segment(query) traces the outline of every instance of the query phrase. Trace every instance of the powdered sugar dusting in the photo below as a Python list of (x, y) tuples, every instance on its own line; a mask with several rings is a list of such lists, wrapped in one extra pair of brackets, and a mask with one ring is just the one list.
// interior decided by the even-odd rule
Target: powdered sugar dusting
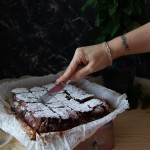
[(45, 90), (43, 91), (36, 91), (32, 92), (33, 95), (37, 98), (38, 98), (43, 95), (48, 91)]
[(84, 105), (87, 105), (92, 108), (97, 106), (98, 105), (104, 104), (103, 103), (101, 100), (97, 99), (93, 99), (84, 103), (86, 104)]
[(49, 118), (58, 118), (59, 120), (59, 115), (58, 115), (49, 109), (49, 110), (38, 111), (33, 114), (34, 117), (40, 118), (44, 117)]
[(90, 98), (94, 97), (94, 94), (89, 94), (82, 90), (76, 87), (71, 85), (67, 85), (64, 89), (65, 90), (69, 93), (71, 97), (77, 99), (79, 101), (84, 101), (84, 99)]
[(64, 119), (64, 120), (69, 118), (69, 115), (66, 109), (67, 108), (52, 108), (52, 110), (58, 114), (58, 116), (59, 114), (61, 118)]
[(77, 113), (73, 110), (68, 107), (66, 107), (66, 109), (70, 118), (75, 119), (79, 118), (78, 117)]
[(46, 90), (44, 88), (40, 87), (34, 87), (29, 90), (33, 92), (36, 91), (41, 91)]
[[(22, 100), (26, 102), (30, 102), (31, 104), (27, 104), (27, 106), (26, 106), (28, 111), (33, 111), (33, 112), (37, 111), (42, 111), (42, 114), (45, 114), (45, 111), (50, 111), (49, 108), (55, 111), (64, 119), (68, 118), (69, 116), (67, 111), (66, 110), (67, 106), (68, 107), (68, 111), (71, 112), (71, 108), (73, 112), (86, 112), (90, 111), (95, 107), (98, 105), (102, 104), (103, 102), (98, 99), (94, 99), (91, 97), (95, 96), (92, 94), (88, 94), (84, 91), (72, 85), (66, 85), (63, 91), (59, 92), (53, 97), (48, 101), (46, 105), (42, 104), (33, 103), (33, 105), (31, 102), (35, 102), (38, 100), (35, 98), (38, 98), (43, 95), (47, 92), (46, 89), (49, 90), (55, 86), (55, 84), (48, 84), (50, 85), (45, 85), (42, 87), (34, 87), (30, 89), (30, 93), (28, 89), (23, 88), (17, 88), (16, 90), (12, 90), (12, 91), (19, 92), (24, 91), (20, 94), (16, 94), (17, 101), (18, 100)], [(83, 103), (78, 103), (88, 98), (91, 98), (91, 99)], [(28, 90), (28, 93), (24, 93), (25, 91), (27, 92)], [(41, 112), (37, 113), (39, 114)], [(20, 89), (20, 91), (18, 90)], [(66, 114), (66, 118), (65, 116)], [(77, 100), (79, 101), (76, 101)], [(63, 108), (64, 107), (66, 108)]]
[(41, 103), (29, 103), (25, 106), (28, 108), (25, 108), (29, 111), (33, 111), (31, 112), (39, 111), (48, 110), (50, 109), (43, 104)]
[(16, 96), (17, 100), (21, 100), (27, 102), (36, 102), (37, 100), (35, 96), (31, 93), (20, 93), (22, 94), (17, 94)]
[(54, 97), (60, 101), (64, 101), (67, 100), (66, 96), (68, 96), (64, 93), (59, 93), (54, 96)]
[(11, 92), (16, 94), (19, 93), (26, 93), (30, 91), (26, 88), (16, 88), (11, 91)]
[(87, 112), (91, 110), (93, 109), (91, 107), (90, 109), (87, 105), (83, 104), (78, 103), (80, 104), (75, 103), (71, 103), (67, 106), (77, 112)]
[(57, 98), (53, 97), (45, 104), (50, 104), (60, 102), (62, 101), (59, 99), (55, 99)]
[(58, 93), (51, 98), (47, 103), (51, 103), (62, 102), (67, 100), (66, 95), (67, 94), (60, 92), (62, 93)]
[(55, 102), (57, 103), (46, 104), (47, 107), (52, 108), (56, 108), (63, 107), (63, 103), (61, 102)]

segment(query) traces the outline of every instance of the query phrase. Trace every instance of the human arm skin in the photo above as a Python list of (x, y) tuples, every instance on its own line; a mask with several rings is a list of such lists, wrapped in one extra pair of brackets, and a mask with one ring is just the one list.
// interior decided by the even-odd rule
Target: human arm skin
[(127, 55), (132, 54), (137, 54), (150, 52), (150, 22), (148, 22), (148, 23), (136, 29), (129, 32), (125, 35), (127, 39), (126, 40), (129, 46), (129, 51), (125, 50), (125, 48), (122, 43), (122, 41), (120, 37), (118, 37), (108, 42), (108, 44), (111, 50), (112, 58), (114, 59), (118, 57)]
[[(77, 48), (75, 52), (74, 56), (70, 64), (67, 69), (62, 76), (57, 79), (57, 83), (59, 83), (63, 81), (65, 82), (69, 80), (75, 81), (88, 75), (99, 70), (101, 70), (108, 66), (110, 62), (108, 55), (106, 51), (106, 47), (102, 43), (100, 44), (83, 47)], [(150, 52), (150, 22), (140, 27), (125, 34), (127, 45), (128, 43), (129, 49), (130, 50), (126, 50), (124, 44), (123, 46), (122, 40), (120, 36), (113, 39), (107, 42), (111, 52), (112, 59), (119, 58), (117, 57), (133, 54), (145, 53)]]

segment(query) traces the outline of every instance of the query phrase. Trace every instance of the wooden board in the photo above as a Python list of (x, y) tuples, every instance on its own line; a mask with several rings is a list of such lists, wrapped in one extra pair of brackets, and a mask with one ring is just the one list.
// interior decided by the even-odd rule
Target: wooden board
[(138, 109), (132, 110), (127, 111), (117, 116), (113, 122), (114, 126), (115, 138), (115, 146), (114, 150), (150, 150), (150, 109), (147, 109), (143, 110), (139, 108)]

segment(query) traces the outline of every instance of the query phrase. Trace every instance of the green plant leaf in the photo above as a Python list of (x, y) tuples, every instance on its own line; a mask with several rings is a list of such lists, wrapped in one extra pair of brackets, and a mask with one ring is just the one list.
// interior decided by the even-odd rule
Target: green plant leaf
[(144, 11), (143, 11), (146, 5), (144, 5), (144, 1), (140, 0), (138, 0), (135, 2), (132, 0), (107, 0), (109, 1), (103, 0), (86, 0), (83, 6), (82, 5), (82, 10), (84, 10), (88, 7), (92, 8), (94, 10), (95, 16), (95, 28), (99, 28), (99, 32), (96, 33), (94, 37), (95, 37), (94, 41), (101, 41), (111, 39), (118, 35), (131, 31), (131, 30), (136, 28), (139, 27), (142, 21), (142, 18)]
[(114, 4), (109, 6), (109, 15), (112, 16), (117, 12), (118, 2), (116, 1), (114, 1)]
[(97, 27), (101, 26), (104, 20), (104, 18), (100, 17), (99, 14), (96, 16), (95, 23), (95, 27)]
[(113, 7), (109, 8), (109, 15), (112, 16), (116, 11), (116, 7)]
[(93, 5), (94, 1), (95, 0), (86, 0), (86, 1), (82, 7), (81, 6), (81, 11), (85, 11), (86, 8)]
[(121, 11), (124, 13), (129, 16), (132, 14), (133, 10), (133, 8), (131, 7), (127, 7), (129, 8), (123, 8)]
[(120, 26), (119, 22), (117, 22), (117, 24), (116, 22), (112, 28), (111, 34), (111, 38), (112, 37), (116, 34)]
[(144, 4), (140, 1), (139, 3), (141, 4), (135, 3), (134, 6), (134, 14), (140, 14), (138, 15), (142, 14), (142, 11), (143, 7), (140, 6)]
[(99, 13), (96, 17), (95, 24), (96, 27), (99, 27), (100, 23)]

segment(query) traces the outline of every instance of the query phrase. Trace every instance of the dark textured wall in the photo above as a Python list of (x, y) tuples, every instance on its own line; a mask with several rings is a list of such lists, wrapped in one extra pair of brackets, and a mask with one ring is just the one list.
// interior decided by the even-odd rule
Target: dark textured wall
[(65, 0), (7, 0), (0, 0), (0, 48), (1, 52), (0, 57), (0, 78), (13, 77), (18, 77), (24, 75), (45, 75), (51, 73), (56, 73), (61, 70), (65, 68), (69, 63), (73, 55), (75, 50), (79, 46), (91, 43), (90, 42), (90, 35), (93, 29), (92, 25), (91, 14), (81, 12), (80, 9), (84, 1), (82, 0), (75, 0), (73, 1)]

